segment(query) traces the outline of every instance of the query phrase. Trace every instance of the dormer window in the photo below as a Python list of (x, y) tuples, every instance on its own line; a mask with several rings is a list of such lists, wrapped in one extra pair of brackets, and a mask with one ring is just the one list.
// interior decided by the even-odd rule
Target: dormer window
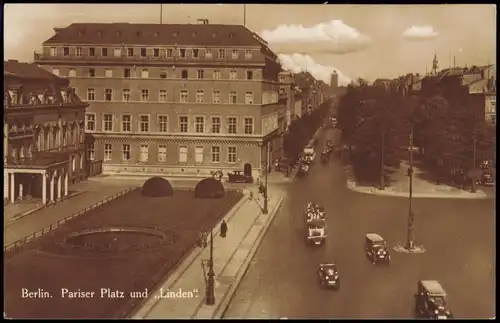
[(212, 35), (213, 38), (217, 37), (217, 33), (215, 32), (213, 32)]
[(117, 31), (116, 34), (116, 36), (120, 37), (122, 33), (120, 32), (122, 31)]
[(80, 31), (79, 32), (79, 37), (80, 37), (84, 36), (85, 32), (82, 30)]
[(137, 31), (136, 34), (136, 36), (139, 36), (137, 37), (141, 36), (141, 32), (139, 31)]
[(232, 39), (236, 38), (235, 37), (235, 34), (233, 33), (232, 33), (228, 36)]
[(98, 31), (97, 34), (98, 37), (101, 37), (102, 36), (102, 32), (100, 31)]
[(196, 38), (197, 34), (196, 32), (193, 32), (192, 35), (193, 38)]
[(178, 32), (174, 32), (173, 35), (173, 37), (177, 37), (178, 36)]
[(160, 34), (158, 32), (154, 32), (153, 36), (156, 37)]

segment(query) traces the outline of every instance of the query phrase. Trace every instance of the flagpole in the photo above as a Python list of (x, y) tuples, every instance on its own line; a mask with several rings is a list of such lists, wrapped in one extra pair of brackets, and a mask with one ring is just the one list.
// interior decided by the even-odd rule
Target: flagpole
[(244, 6), (243, 10), (244, 8), (244, 18), (243, 16), (244, 20), (244, 25), (246, 28), (246, 4), (242, 5)]
[(163, 4), (160, 4), (160, 24), (162, 24), (162, 20), (163, 16), (162, 11)]

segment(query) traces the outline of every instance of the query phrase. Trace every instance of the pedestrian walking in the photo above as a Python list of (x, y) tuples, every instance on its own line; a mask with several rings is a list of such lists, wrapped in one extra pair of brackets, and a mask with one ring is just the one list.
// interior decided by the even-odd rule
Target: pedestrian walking
[(225, 238), (227, 233), (228, 227), (227, 229), (227, 225), (224, 219), (221, 224), (220, 231), (220, 236), (223, 238)]

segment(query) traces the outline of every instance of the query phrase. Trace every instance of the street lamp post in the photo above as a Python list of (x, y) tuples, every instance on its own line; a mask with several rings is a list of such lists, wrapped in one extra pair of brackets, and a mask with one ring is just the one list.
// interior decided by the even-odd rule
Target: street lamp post
[(380, 173), (381, 171), (380, 178), (380, 190), (384, 190), (385, 188), (384, 166), (385, 166), (384, 160), (385, 148), (385, 129), (382, 128), (381, 131), (381, 163), (380, 167), (381, 167)]
[(409, 181), (409, 209), (407, 229), (407, 250), (414, 250), (414, 236), (413, 229), (414, 217), (415, 215), (412, 210), (412, 200), (413, 178), (413, 138), (414, 126), (412, 122), (411, 129), (409, 139), (409, 148), (408, 146), (409, 154), (409, 167), (408, 171)]
[(476, 163), (476, 121), (474, 118), (474, 122), (473, 141), (473, 160), (472, 171), (473, 173), (471, 177), (472, 178), (471, 193), (476, 193), (476, 182), (477, 178)]
[(264, 203), (262, 213), (266, 215), (268, 214), (268, 176), (270, 165), (270, 160), (269, 162), (270, 156), (270, 146), (268, 142), (266, 147), (267, 157), (267, 162), (265, 175), (264, 192)]
[(209, 266), (209, 270), (207, 276), (208, 276), (206, 289), (206, 293), (205, 304), (208, 305), (213, 305), (215, 304), (214, 283), (214, 277), (215, 275), (213, 265), (214, 265), (213, 256), (213, 229), (211, 229), (210, 234), (210, 251)]

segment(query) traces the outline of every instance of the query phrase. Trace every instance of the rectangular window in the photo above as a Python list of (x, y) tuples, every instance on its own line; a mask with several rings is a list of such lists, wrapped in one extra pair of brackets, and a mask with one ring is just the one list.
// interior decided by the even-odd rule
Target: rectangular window
[(220, 147), (218, 146), (212, 146), (211, 149), (211, 162), (214, 163), (219, 163), (220, 161)]
[(164, 116), (160, 115), (159, 117), (158, 115), (158, 128), (159, 132), (167, 132), (168, 130), (168, 116)]
[(89, 50), (89, 56), (95, 56), (96, 54), (95, 49), (94, 47), (90, 47)]
[(196, 97), (196, 102), (199, 103), (203, 103), (204, 101), (204, 91), (202, 90), (197, 90)]
[(198, 133), (203, 133), (204, 131), (204, 117), (195, 117), (195, 132)]
[(85, 127), (86, 131), (95, 131), (96, 127), (96, 118), (95, 114), (86, 114), (86, 125)]
[(53, 47), (51, 47), (50, 50), (50, 56), (57, 56), (57, 48)]
[(235, 91), (231, 91), (229, 95), (229, 104), (236, 104), (237, 102), (237, 95)]
[(197, 70), (197, 78), (200, 79), (204, 79), (204, 70), (199, 69), (201, 70)]
[(213, 91), (213, 103), (218, 104), (222, 103), (221, 102), (221, 91)]
[(253, 71), (246, 71), (246, 79), (249, 80), (253, 80)]
[(180, 93), (180, 103), (187, 103), (188, 101), (188, 90), (181, 90)]
[(238, 59), (239, 55), (239, 51), (235, 49), (233, 49), (232, 52), (232, 59)]
[(70, 50), (69, 52), (69, 47), (63, 47), (63, 56), (69, 56)]
[(90, 161), (94, 161), (95, 159), (95, 147), (94, 143), (91, 143), (88, 151), (89, 159)]
[(213, 71), (213, 79), (218, 80), (222, 79), (221, 78), (221, 74), (220, 70), (217, 70)]
[(250, 50), (245, 50), (245, 59), (251, 59), (252, 57), (252, 51)]
[(122, 92), (122, 100), (125, 101), (130, 101), (131, 99), (131, 90), (129, 89), (123, 89)]
[(196, 146), (195, 149), (195, 163), (203, 163), (203, 147), (201, 146)]
[(245, 104), (253, 104), (253, 92), (245, 92)]
[(219, 59), (224, 59), (225, 57), (225, 50), (223, 49), (219, 49), (218, 54)]
[(104, 161), (111, 161), (112, 159), (112, 144), (104, 144)]
[(179, 149), (179, 162), (183, 162), (183, 163), (187, 162), (188, 158), (188, 147), (186, 146), (180, 146)]
[(139, 126), (140, 132), (149, 132), (149, 115), (141, 115), (140, 118), (140, 124)]
[(186, 49), (179, 49), (179, 55), (181, 58), (185, 58), (186, 56)]
[(113, 99), (113, 90), (111, 89), (105, 89), (105, 101), (112, 101)]
[(114, 56), (116, 57), (120, 57), (121, 55), (121, 49), (119, 48), (115, 48), (114, 51)]
[(53, 68), (52, 71), (53, 74), (57, 76), (61, 75), (60, 74), (60, 70), (56, 68)]
[(129, 78), (131, 77), (131, 73), (130, 69), (126, 68), (125, 70), (124, 68), (124, 78)]
[(160, 52), (158, 48), (154, 48), (153, 51), (153, 55), (154, 57), (158, 57), (161, 55), (159, 54)]
[(244, 120), (244, 133), (247, 134), (253, 134), (254, 130), (253, 129), (253, 118), (251, 117), (245, 117)]
[(158, 157), (157, 155), (158, 162), (166, 162), (167, 160), (167, 145), (161, 144), (158, 147)]
[(237, 71), (235, 70), (231, 70), (230, 73), (230, 80), (236, 80), (237, 78)]
[(490, 112), (492, 113), (496, 113), (496, 101), (491, 101), (490, 104)]
[(187, 133), (188, 131), (188, 117), (186, 116), (180, 116), (179, 119), (180, 132), (183, 133)]
[(134, 55), (134, 49), (132, 48), (127, 48), (127, 56), (129, 57), (133, 57)]
[(147, 49), (145, 48), (141, 48), (140, 51), (140, 56), (142, 57), (146, 57), (147, 55)]
[(74, 69), (70, 69), (69, 72), (69, 77), (76, 77), (76, 70)]
[(105, 77), (111, 78), (112, 76), (113, 78), (113, 71), (110, 69), (106, 69), (105, 72)]
[(89, 68), (88, 71), (88, 76), (91, 77), (95, 77), (95, 69), (93, 68)]
[(141, 77), (144, 78), (148, 78), (149, 76), (149, 71), (147, 69), (143, 69), (141, 72)]
[(212, 117), (211, 120), (211, 132), (214, 133), (220, 133), (221, 125), (221, 118), (219, 117)]
[(236, 147), (228, 147), (228, 163), (236, 163), (237, 159), (236, 155)]
[(106, 57), (108, 56), (108, 48), (101, 48), (101, 56)]
[(125, 161), (130, 161), (131, 159), (131, 148), (130, 144), (123, 144), (122, 147), (122, 160)]
[(131, 132), (131, 115), (122, 115), (122, 132)]
[(159, 90), (159, 102), (167, 102), (167, 91), (165, 90)]
[(88, 88), (87, 91), (87, 101), (94, 101), (95, 99), (95, 89), (93, 88)]
[(227, 118), (228, 124), (228, 133), (231, 134), (236, 134), (237, 132), (237, 118), (235, 117), (229, 117)]
[(141, 101), (148, 101), (149, 99), (149, 90), (147, 89), (141, 89)]
[(83, 55), (83, 51), (82, 47), (76, 47), (76, 56), (77, 56), (79, 57)]
[(192, 57), (195, 58), (199, 58), (199, 49), (195, 48), (192, 50)]
[(165, 71), (161, 71), (160, 74), (160, 78), (163, 79), (167, 79), (167, 72)]
[(188, 79), (188, 71), (186, 70), (182, 70), (181, 73), (181, 78), (184, 79)]
[(148, 161), (149, 153), (149, 148), (147, 144), (141, 144), (140, 147), (140, 156), (139, 161), (142, 162), (146, 162)]
[(113, 131), (113, 115), (111, 114), (103, 114), (103, 131)]
[(173, 56), (173, 49), (167, 49), (166, 52), (166, 58), (172, 58)]
[(205, 58), (210, 59), (212, 58), (212, 50), (210, 49), (206, 49), (205, 54)]

